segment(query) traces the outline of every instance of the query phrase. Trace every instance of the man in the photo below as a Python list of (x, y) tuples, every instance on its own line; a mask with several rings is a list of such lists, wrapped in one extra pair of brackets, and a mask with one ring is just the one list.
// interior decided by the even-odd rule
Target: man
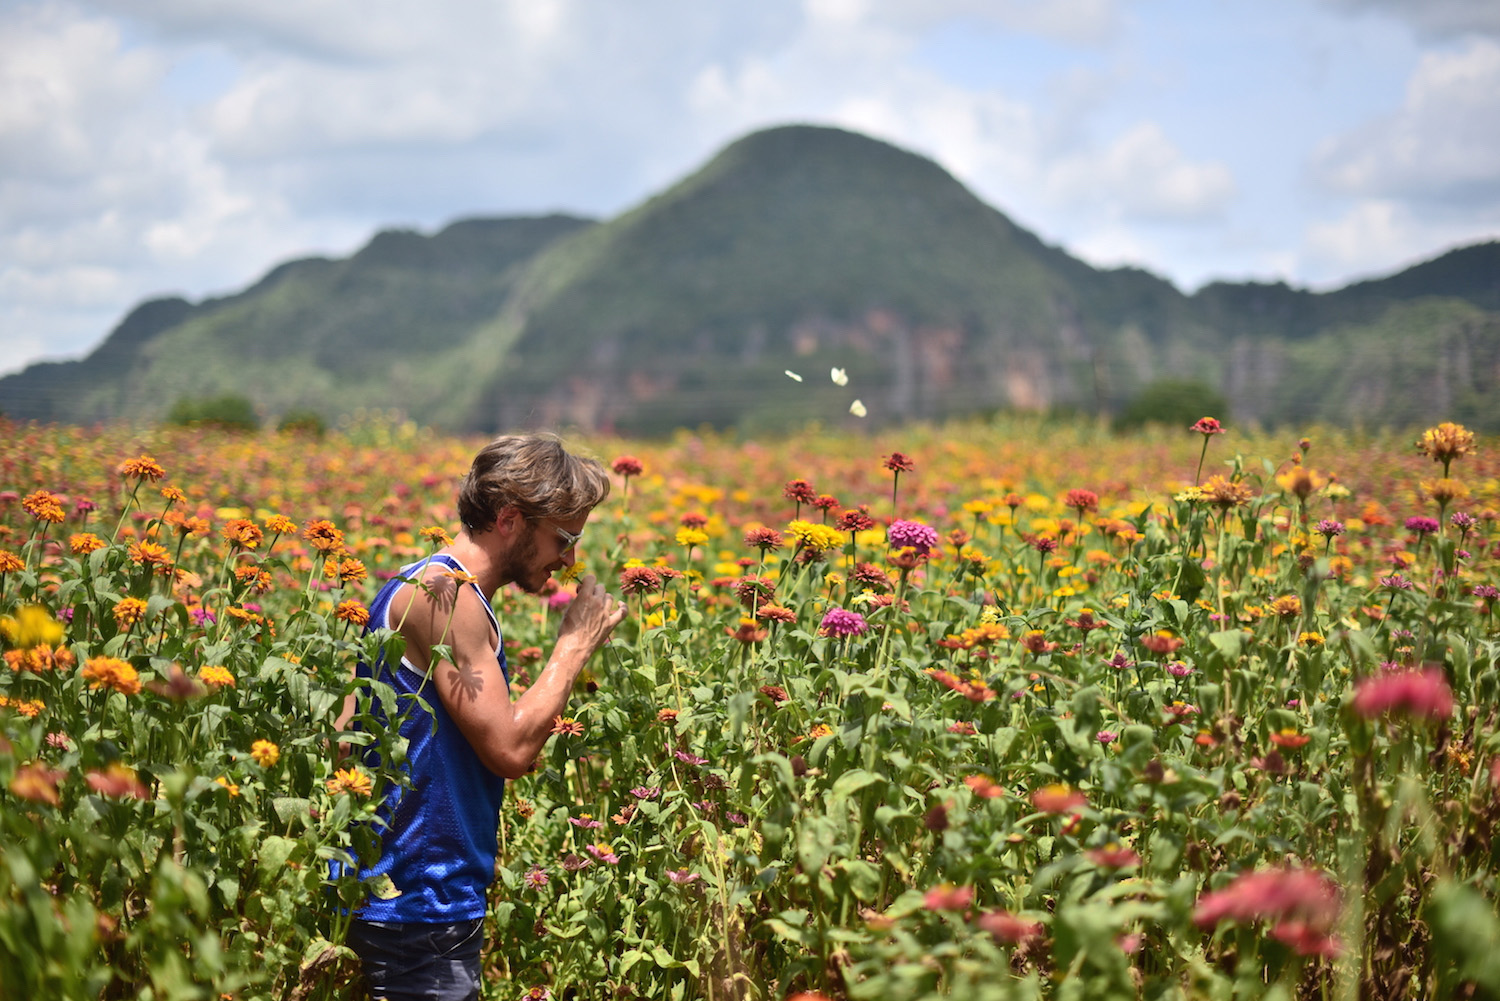
[[(407, 642), (400, 666), (359, 664), (358, 675), (379, 677), (402, 695), (410, 787), (390, 789), (379, 814), (386, 821), (379, 860), (360, 869), (361, 879), (389, 876), (398, 896), (371, 900), (355, 911), (348, 936), (375, 998), (453, 1000), (478, 998), (485, 891), (493, 879), (504, 781), (527, 773), (540, 752), (580, 670), (624, 617), (627, 606), (611, 597), (591, 574), (583, 577), (563, 619), (551, 657), (524, 694), (512, 701), (500, 627), (490, 606), (493, 593), (510, 582), (533, 594), (542, 590), (553, 572), (571, 565), (589, 512), (609, 494), (609, 479), (598, 462), (570, 455), (552, 434), (502, 436), (478, 452), (457, 496), (462, 528), (456, 540), (428, 559), (406, 568), (383, 588), (371, 606), (370, 627), (398, 629)], [(412, 696), (419, 693), (432, 710), (426, 713)], [(448, 647), (449, 654), (433, 662), (436, 647)]]

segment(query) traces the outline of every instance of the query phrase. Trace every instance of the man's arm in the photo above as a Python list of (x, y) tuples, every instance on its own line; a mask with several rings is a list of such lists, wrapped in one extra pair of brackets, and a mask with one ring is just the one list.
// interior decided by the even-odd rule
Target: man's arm
[[(408, 638), (407, 658), (418, 670), (426, 670), (433, 646), (449, 645), (452, 657), (439, 661), (430, 675), (445, 709), (488, 769), (506, 778), (515, 779), (527, 773), (548, 738), (555, 717), (561, 714), (577, 675), (625, 615), (626, 605), (610, 596), (592, 575), (585, 575), (563, 619), (551, 657), (524, 694), (512, 701), (494, 654), (495, 639), (481, 596), (469, 586), (412, 588), (412, 606), (401, 632)], [(402, 607), (409, 598), (401, 594), (395, 607)]]

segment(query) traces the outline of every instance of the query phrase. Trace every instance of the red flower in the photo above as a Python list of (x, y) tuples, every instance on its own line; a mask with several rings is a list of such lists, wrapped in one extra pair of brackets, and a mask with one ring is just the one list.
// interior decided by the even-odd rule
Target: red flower
[(1203, 417), (1190, 426), (1190, 430), (1203, 434), (1206, 436), (1221, 433), (1225, 430), (1217, 419), (1210, 417)]
[(622, 455), (614, 460), (612, 464), (612, 470), (618, 475), (626, 477), (637, 476), (643, 472), (643, 466), (640, 460), (632, 455)]
[(1340, 904), (1335, 884), (1320, 870), (1294, 869), (1269, 869), (1242, 873), (1221, 890), (1213, 891), (1201, 897), (1194, 911), (1193, 919), (1201, 928), (1209, 928), (1225, 920), (1241, 923), (1249, 923), (1260, 920), (1280, 923), (1294, 921), (1326, 931), (1331, 928), (1337, 918)]
[(784, 486), (783, 496), (799, 504), (812, 504), (816, 499), (817, 495), (810, 483), (803, 479), (793, 479)]
[(884, 468), (895, 473), (915, 471), (915, 463), (911, 458), (900, 452), (894, 452), (884, 458), (883, 464)]
[(1083, 489), (1070, 489), (1067, 493), (1064, 500), (1065, 506), (1079, 511), (1081, 518), (1083, 512), (1097, 510), (1099, 505), (1099, 497), (1095, 492)]

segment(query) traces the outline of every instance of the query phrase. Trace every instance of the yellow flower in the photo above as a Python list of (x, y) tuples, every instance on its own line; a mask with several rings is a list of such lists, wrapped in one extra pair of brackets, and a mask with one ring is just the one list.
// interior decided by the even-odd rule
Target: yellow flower
[(1448, 463), (1475, 450), (1473, 433), (1460, 424), (1445, 422), (1424, 432), (1416, 445), (1420, 452), (1431, 457), (1434, 461), (1443, 462), (1446, 470)]
[(220, 665), (208, 665), (200, 668), (199, 679), (212, 690), (216, 691), (223, 687), (236, 687), (236, 679), (228, 669)]
[(124, 461), (118, 468), (118, 472), (122, 477), (143, 480), (157, 481), (165, 476), (165, 471), (150, 455), (142, 454), (136, 458)]
[(800, 548), (815, 552), (819, 552), (842, 547), (845, 541), (845, 533), (826, 525), (799, 520), (794, 520), (788, 524), (787, 533), (793, 537)]
[(1321, 633), (1315, 632), (1303, 632), (1299, 634), (1299, 642), (1304, 646), (1311, 648), (1322, 647), (1325, 642), (1325, 638)]
[(41, 646), (56, 646), (62, 642), (64, 635), (64, 627), (54, 619), (47, 609), (38, 605), (28, 605), (17, 610), (14, 616), (0, 617), (0, 634), (10, 646), (25, 649)]
[(69, 548), (71, 553), (75, 555), (85, 555), (106, 547), (107, 543), (94, 533), (83, 532), (72, 534), (69, 539)]
[(689, 527), (683, 527), (676, 532), (676, 540), (678, 544), (687, 547), (699, 546), (708, 542), (709, 536), (701, 529)]
[(241, 793), (238, 785), (228, 780), (226, 776), (220, 775), (213, 780), (218, 784), (225, 788), (231, 797), (238, 797)]
[(275, 743), (268, 740), (260, 739), (253, 742), (251, 748), (251, 757), (259, 765), (264, 768), (273, 767), (279, 760), (279, 748)]

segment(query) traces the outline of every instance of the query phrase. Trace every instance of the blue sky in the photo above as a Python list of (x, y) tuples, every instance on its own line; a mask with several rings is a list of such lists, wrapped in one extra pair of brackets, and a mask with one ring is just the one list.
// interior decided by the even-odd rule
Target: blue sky
[(797, 121), (842, 125), (930, 156), (1017, 223), (1094, 264), (1145, 266), (1189, 291), (1212, 279), (1280, 280), (1321, 289), (1395, 270), (1458, 245), (1500, 238), (1500, 3), (1484, 0), (762, 0), (752, 5), (696, 0), (213, 0), (0, 0), (0, 372), (90, 351), (134, 304), (165, 293), (197, 298), (239, 290), (288, 257), (349, 254), (382, 227), (433, 229), (458, 217), (563, 211), (608, 218), (669, 185), (749, 130)]

